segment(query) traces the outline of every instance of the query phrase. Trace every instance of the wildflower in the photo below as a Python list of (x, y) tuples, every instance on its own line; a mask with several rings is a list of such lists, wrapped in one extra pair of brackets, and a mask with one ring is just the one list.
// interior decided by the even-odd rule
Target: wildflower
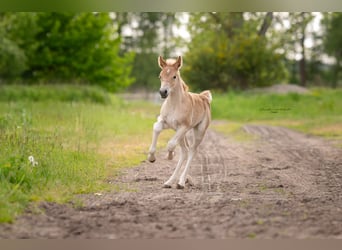
[(33, 156), (29, 156), (28, 159), (32, 165), (33, 166), (37, 166), (38, 164), (37, 160), (36, 162)]

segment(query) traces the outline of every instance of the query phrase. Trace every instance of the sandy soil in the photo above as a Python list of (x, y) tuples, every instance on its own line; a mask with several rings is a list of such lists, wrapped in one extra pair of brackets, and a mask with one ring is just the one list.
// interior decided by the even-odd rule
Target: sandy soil
[(0, 225), (0, 238), (219, 238), (342, 238), (342, 150), (333, 146), (323, 139), (306, 135), (283, 128), (266, 126), (246, 125), (243, 130), (257, 136), (258, 139), (246, 142), (239, 142), (209, 130), (190, 171), (195, 186), (191, 187), (187, 186), (184, 190), (162, 188), (162, 184), (172, 174), (178, 156), (172, 161), (164, 160), (165, 152), (160, 152), (155, 163), (144, 162), (140, 166), (125, 170), (119, 178), (111, 181), (132, 190), (99, 195), (94, 194), (81, 196), (84, 204), (81, 208), (71, 204), (63, 205), (52, 203), (41, 203), (41, 213), (29, 210), (14, 223)]

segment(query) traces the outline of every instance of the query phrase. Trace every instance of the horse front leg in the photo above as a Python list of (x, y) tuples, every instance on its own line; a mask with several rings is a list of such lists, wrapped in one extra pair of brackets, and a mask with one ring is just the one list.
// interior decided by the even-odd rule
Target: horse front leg
[(175, 134), (170, 140), (167, 145), (168, 154), (167, 158), (168, 160), (172, 160), (174, 155), (174, 151), (177, 145), (179, 144), (180, 140), (183, 140), (185, 136), (185, 135), (189, 129), (186, 127), (180, 127), (176, 132)]
[(163, 120), (159, 117), (158, 116), (157, 122), (154, 123), (153, 127), (152, 142), (149, 149), (148, 160), (148, 161), (153, 162), (155, 162), (156, 158), (155, 156), (156, 148), (158, 137), (161, 131), (166, 128), (166, 126)]

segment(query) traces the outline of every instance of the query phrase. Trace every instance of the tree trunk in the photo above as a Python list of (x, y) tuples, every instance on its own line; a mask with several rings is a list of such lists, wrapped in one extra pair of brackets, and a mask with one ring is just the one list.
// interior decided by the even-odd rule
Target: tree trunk
[(299, 62), (300, 83), (302, 86), (306, 86), (307, 75), (306, 68), (306, 64), (305, 45), (304, 46), (305, 39), (305, 35), (306, 25), (308, 25), (304, 22), (305, 18), (305, 12), (301, 12), (302, 19), (301, 30), (301, 36), (300, 40), (301, 52), (302, 57), (300, 61)]
[(306, 81), (307, 77), (306, 70), (306, 62), (305, 58), (301, 58), (303, 59), (300, 59), (299, 64), (300, 82), (301, 87), (302, 86), (306, 86)]
[(339, 77), (340, 69), (341, 69), (340, 65), (340, 61), (338, 56), (336, 56), (336, 63), (333, 68), (333, 74), (332, 83), (331, 87), (334, 88), (336, 88), (338, 85)]
[(262, 25), (259, 30), (258, 33), (259, 36), (265, 36), (265, 35), (267, 31), (270, 26), (273, 19), (273, 12), (267, 12), (267, 13), (263, 21)]

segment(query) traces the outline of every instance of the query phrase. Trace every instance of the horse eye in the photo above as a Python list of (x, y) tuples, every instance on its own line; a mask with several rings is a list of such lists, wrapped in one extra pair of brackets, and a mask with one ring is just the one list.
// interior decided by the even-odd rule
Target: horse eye
[(173, 76), (173, 79), (176, 79), (176, 76)]

